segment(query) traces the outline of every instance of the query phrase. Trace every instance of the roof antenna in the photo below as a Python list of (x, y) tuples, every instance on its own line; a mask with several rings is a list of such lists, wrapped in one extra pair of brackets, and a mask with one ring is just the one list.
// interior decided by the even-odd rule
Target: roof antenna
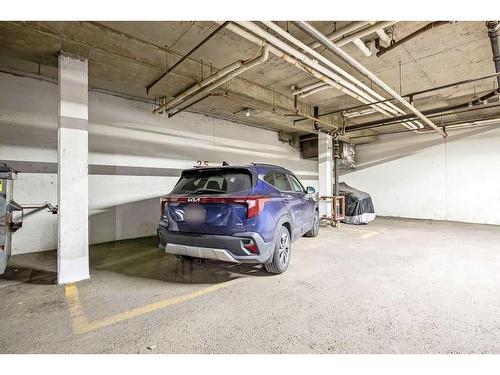
[(225, 161), (223, 161), (222, 164), (222, 166), (230, 166), (228, 165), (230, 164)]

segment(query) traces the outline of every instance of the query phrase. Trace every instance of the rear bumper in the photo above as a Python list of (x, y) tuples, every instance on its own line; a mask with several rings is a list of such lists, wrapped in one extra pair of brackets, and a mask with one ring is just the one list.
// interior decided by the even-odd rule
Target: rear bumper
[[(176, 232), (172, 232), (160, 225), (157, 230), (159, 242), (159, 247), (167, 253), (190, 256), (200, 258), (211, 259), (236, 263), (265, 263), (271, 259), (274, 249), (274, 242), (269, 243), (265, 243), (262, 238), (258, 233), (250, 232), (236, 233), (232, 236), (211, 235), (187, 233)], [(258, 254), (253, 254), (246, 250), (242, 246), (241, 241), (247, 239), (252, 239), (256, 245), (258, 250)]]

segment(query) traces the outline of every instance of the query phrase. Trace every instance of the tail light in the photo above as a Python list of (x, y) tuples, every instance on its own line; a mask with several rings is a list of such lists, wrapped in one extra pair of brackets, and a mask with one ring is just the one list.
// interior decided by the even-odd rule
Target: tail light
[(229, 203), (242, 204), (247, 206), (247, 218), (251, 218), (260, 214), (261, 213), (266, 202), (270, 200), (270, 198), (266, 196), (252, 196), (230, 197), (190, 197), (185, 196), (181, 197), (162, 197), (160, 201), (161, 205), (162, 213), (165, 205), (170, 202), (183, 203), (195, 203), (206, 204)]
[(247, 213), (247, 218), (250, 218), (258, 215), (261, 213), (265, 203), (270, 199), (268, 198), (251, 198), (249, 199), (245, 199), (248, 208)]
[(163, 196), (161, 197), (160, 198), (160, 213), (161, 217), (163, 215), (165, 206), (168, 201), (168, 198), (164, 196)]

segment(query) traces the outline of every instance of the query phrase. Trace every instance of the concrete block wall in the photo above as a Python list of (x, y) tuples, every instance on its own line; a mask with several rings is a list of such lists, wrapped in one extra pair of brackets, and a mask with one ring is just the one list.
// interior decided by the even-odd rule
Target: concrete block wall
[[(209, 165), (220, 165), (224, 159), (231, 164), (246, 164), (252, 162), (263, 162), (280, 164), (295, 172), (304, 184), (317, 187), (317, 162), (301, 159), (299, 150), (279, 141), (276, 132), (256, 128), (193, 113), (182, 113), (170, 119), (165, 116), (151, 115), (151, 104), (90, 91), (89, 96), (89, 208), (90, 242), (95, 243), (154, 235), (159, 215), (159, 196), (170, 191), (178, 179), (181, 170), (195, 165), (198, 160), (208, 160)], [(0, 162), (7, 162), (21, 171), (15, 184), (14, 199), (21, 204), (48, 202), (57, 203), (57, 84), (0, 73)], [(57, 217), (47, 212), (39, 212), (26, 216), (23, 227), (13, 235), (13, 254), (33, 252), (57, 248)]]
[(352, 186), (370, 193), (374, 201), (375, 209), (378, 215), (410, 218), (442, 220), (489, 224), (500, 224), (500, 123), (495, 125), (451, 131), (446, 141), (437, 134), (418, 135), (413, 133), (402, 135), (394, 135), (382, 136), (379, 142), (357, 146), (357, 169), (341, 176), (341, 180)]

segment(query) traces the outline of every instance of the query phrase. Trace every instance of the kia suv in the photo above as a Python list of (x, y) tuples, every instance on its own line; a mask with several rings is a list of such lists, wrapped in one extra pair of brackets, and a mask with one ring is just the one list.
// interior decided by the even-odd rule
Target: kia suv
[(292, 172), (279, 166), (263, 164), (252, 164), (247, 166), (200, 167), (183, 171), (179, 180), (170, 194), (160, 197), (161, 217), (158, 229), (159, 246), (166, 252), (186, 258), (204, 258), (237, 263), (262, 263), (269, 273), (282, 273), (287, 269), (290, 259), (292, 242), (302, 236), (315, 237), (319, 230), (319, 218), (317, 201), (314, 196), (314, 188), (310, 187), (306, 189)]

